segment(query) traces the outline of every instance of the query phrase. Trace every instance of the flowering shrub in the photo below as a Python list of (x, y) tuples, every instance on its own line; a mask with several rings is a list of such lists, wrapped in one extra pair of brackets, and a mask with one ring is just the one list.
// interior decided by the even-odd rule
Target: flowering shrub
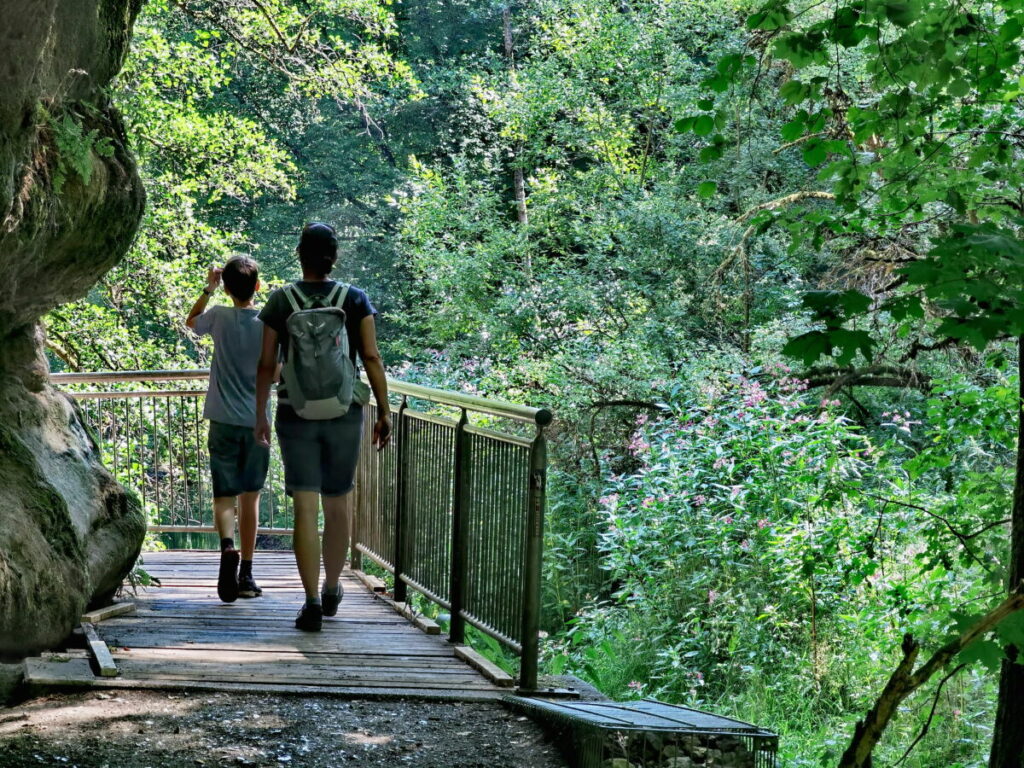
[[(888, 672), (902, 632), (909, 631), (933, 644), (940, 643), (968, 605), (976, 612), (992, 592), (991, 566), (1002, 532), (997, 524), (1006, 510), (1011, 423), (999, 416), (1014, 388), (1003, 386), (987, 390), (947, 381), (924, 415), (890, 409), (870, 431), (851, 422), (838, 399), (813, 397), (804, 384), (778, 367), (766, 377), (704, 382), (696, 402), (671, 403), (672, 411), (663, 418), (639, 417), (627, 448), (636, 469), (610, 478), (597, 502), (604, 522), (599, 546), (614, 592), (581, 611), (568, 631), (549, 648), (557, 668), (574, 667), (614, 697), (651, 696), (720, 708), (722, 699), (758, 690), (814, 711), (824, 721), (840, 712), (862, 712)], [(981, 531), (965, 545), (952, 530)]]

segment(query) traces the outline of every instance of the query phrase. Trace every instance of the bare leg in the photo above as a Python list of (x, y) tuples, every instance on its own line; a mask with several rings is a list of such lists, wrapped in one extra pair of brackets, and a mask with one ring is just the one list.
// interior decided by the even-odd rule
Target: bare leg
[(307, 598), (319, 599), (318, 584), (321, 550), (318, 526), (318, 513), (320, 497), (317, 492), (307, 491), (297, 491), (293, 493), (294, 523), (293, 548), (300, 577)]
[(228, 538), (234, 539), (235, 526), (236, 504), (236, 497), (215, 497), (213, 501), (215, 524), (218, 534), (221, 539)]
[(332, 591), (339, 580), (349, 550), (352, 519), (355, 495), (352, 491), (342, 496), (323, 498), (324, 513), (323, 558), (325, 573), (324, 587)]
[(260, 491), (240, 494), (239, 499), (238, 524), (241, 548), (241, 559), (251, 561), (254, 555), (258, 516), (258, 508), (260, 496)]

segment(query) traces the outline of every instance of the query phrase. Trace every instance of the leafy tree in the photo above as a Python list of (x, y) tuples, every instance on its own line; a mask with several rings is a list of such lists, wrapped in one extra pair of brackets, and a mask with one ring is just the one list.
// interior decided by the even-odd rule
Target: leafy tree
[[(839, 366), (850, 366), (858, 356), (867, 364), (853, 375), (877, 373), (887, 349), (862, 319), (868, 312), (885, 315), (898, 336), (915, 337), (910, 352), (965, 342), (980, 350), (998, 339), (1020, 337), (1024, 331), (1019, 230), (1024, 190), (1020, 169), (1021, 49), (1024, 9), (1016, 0), (959, 4), (936, 0), (844, 2), (798, 6), (772, 0), (748, 18), (752, 50), (722, 58), (705, 86), (721, 94), (749, 77), (774, 79), (778, 97), (792, 109), (781, 134), (787, 150), (818, 170), (816, 188), (799, 191), (753, 213), (752, 224), (761, 230), (773, 223), (785, 227), (797, 243), (842, 243), (862, 253), (880, 254), (897, 277), (883, 290), (808, 294), (804, 302), (823, 327), (795, 337), (786, 349), (811, 364), (823, 356)], [(1016, 662), (1022, 637), (1004, 636), (1006, 647), (991, 767), (1017, 766), (1024, 751), (1024, 734), (1019, 727), (1024, 699), (1024, 666)], [(1016, 594), (1024, 571), (1024, 429), (1022, 425), (1006, 587)], [(869, 765), (871, 747), (886, 723), (877, 706), (859, 729), (841, 765)], [(680, 127), (699, 133), (697, 120), (725, 123), (722, 110), (687, 118)], [(709, 155), (725, 153), (722, 133), (709, 137)], [(834, 201), (799, 211), (807, 200), (824, 198)]]

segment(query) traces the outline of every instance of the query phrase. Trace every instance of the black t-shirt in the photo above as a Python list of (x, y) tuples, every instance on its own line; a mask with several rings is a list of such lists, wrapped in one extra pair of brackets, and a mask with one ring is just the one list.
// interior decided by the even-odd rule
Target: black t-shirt
[[(348, 337), (350, 353), (353, 363), (357, 365), (357, 354), (362, 355), (362, 340), (360, 329), (364, 317), (377, 315), (377, 311), (364, 291), (351, 285), (341, 307), (346, 316), (346, 329)], [(277, 332), (281, 346), (282, 356), (287, 355), (290, 339), (286, 322), (294, 310), (283, 288), (279, 288), (270, 295), (265, 305), (259, 314), (259, 318), (263, 323)], [(319, 282), (298, 281), (296, 285), (305, 296), (327, 296), (338, 283), (332, 279)], [(283, 379), (278, 388), (278, 397), (288, 397)]]

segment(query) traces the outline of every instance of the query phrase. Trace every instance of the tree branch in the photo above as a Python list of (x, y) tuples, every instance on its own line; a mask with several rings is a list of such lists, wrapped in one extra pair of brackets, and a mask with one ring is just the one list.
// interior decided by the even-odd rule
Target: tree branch
[(849, 746), (840, 760), (838, 768), (870, 768), (873, 750), (903, 700), (923, 685), (940, 669), (946, 666), (958, 654), (1010, 615), (1024, 608), (1024, 593), (1018, 590), (956, 638), (940, 648), (925, 663), (915, 670), (914, 668), (921, 646), (909, 633), (905, 635), (902, 644), (903, 657), (890, 677), (882, 692), (863, 720), (857, 723)]

